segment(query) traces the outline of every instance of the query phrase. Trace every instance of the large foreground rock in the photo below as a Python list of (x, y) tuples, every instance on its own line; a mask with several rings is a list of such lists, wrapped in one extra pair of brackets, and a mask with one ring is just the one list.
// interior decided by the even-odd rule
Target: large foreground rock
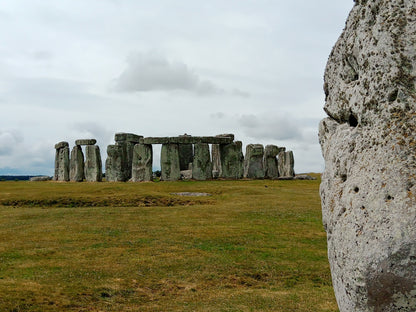
[(321, 122), (319, 132), (320, 141), (325, 162), (325, 169), (320, 190), (322, 202), (323, 220), (327, 233), (329, 258), (336, 297), (341, 312), (407, 312), (416, 311), (416, 140), (416, 95), (415, 88), (416, 66), (416, 2), (412, 0), (379, 0), (367, 1), (361, 0), (356, 2), (346, 24), (346, 28), (331, 53), (325, 74), (326, 111), (329, 117)]

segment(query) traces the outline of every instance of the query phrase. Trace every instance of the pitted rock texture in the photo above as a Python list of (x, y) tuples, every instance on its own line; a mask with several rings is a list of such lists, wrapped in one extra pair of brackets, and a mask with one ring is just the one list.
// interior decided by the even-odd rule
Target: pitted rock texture
[(278, 167), (279, 177), (291, 178), (295, 176), (294, 167), (294, 156), (292, 151), (281, 151), (278, 155)]
[(140, 144), (135, 144), (133, 153), (132, 170), (132, 181), (135, 182), (153, 181), (152, 162), (153, 164), (153, 150), (152, 145)]
[(125, 161), (126, 163), (125, 148), (121, 145), (108, 145), (107, 150), (107, 158), (105, 164), (105, 173), (106, 181), (111, 182), (122, 182), (126, 181), (126, 177), (125, 170), (126, 166)]
[(356, 2), (348, 18), (345, 29), (332, 51), (327, 64), (324, 87), (326, 98), (325, 110), (329, 116), (320, 123), (319, 136), (325, 163), (325, 168), (320, 189), (323, 213), (323, 222), (327, 232), (328, 254), (336, 297), (341, 312), (371, 312), (416, 311), (416, 138), (416, 93), (415, 88), (416, 66), (416, 2), (412, 0), (381, 0), (367, 1), (361, 0)]

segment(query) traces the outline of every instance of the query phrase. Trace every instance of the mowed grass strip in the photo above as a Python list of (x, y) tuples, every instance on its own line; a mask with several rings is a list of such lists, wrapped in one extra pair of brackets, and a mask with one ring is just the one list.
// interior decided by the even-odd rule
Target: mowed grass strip
[[(326, 252), (326, 238), (322, 227), (318, 189), (319, 181), (264, 181), (161, 182), (157, 183), (102, 183), (0, 182), (0, 202), (7, 203), (0, 206), (0, 311), (286, 311), (338, 312), (333, 294)], [(171, 195), (175, 192), (207, 192), (213, 196), (196, 198)], [(141, 198), (151, 198), (155, 201), (148, 205), (142, 203)], [(75, 206), (62, 204), (62, 199), (72, 200)], [(103, 197), (106, 201), (100, 206), (75, 203), (103, 203)]]

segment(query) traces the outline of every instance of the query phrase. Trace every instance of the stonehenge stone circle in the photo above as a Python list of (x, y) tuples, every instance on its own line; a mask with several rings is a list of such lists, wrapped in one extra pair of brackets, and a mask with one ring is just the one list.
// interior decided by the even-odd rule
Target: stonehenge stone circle
[(85, 180), (89, 182), (101, 182), (102, 180), (102, 164), (99, 146), (95, 145), (87, 145), (86, 148), (86, 158), (84, 168), (85, 176)]
[(135, 144), (133, 152), (132, 175), (132, 181), (135, 182), (149, 181), (153, 181), (153, 173), (152, 169), (153, 157), (153, 152), (152, 145), (146, 144)]
[(220, 144), (221, 173), (220, 178), (233, 179), (241, 179), (243, 176), (243, 167), (244, 157), (242, 151), (242, 141), (238, 141), (228, 144)]
[(80, 145), (75, 145), (72, 150), (71, 152), (70, 165), (70, 181), (77, 182), (82, 182), (84, 179), (84, 155), (82, 149)]
[(62, 142), (56, 143), (55, 147), (56, 151), (55, 156), (55, 167), (54, 180), (57, 181), (69, 181), (69, 146), (68, 142)]
[(295, 176), (294, 167), (294, 156), (292, 151), (283, 151), (278, 154), (278, 165), (279, 177), (293, 177)]
[(179, 149), (178, 144), (167, 143), (169, 144), (162, 144), (161, 155), (161, 180), (166, 181), (175, 181), (180, 179), (179, 155)]
[(372, 1), (356, 0), (343, 32), (330, 54), (325, 73), (324, 89), (326, 97), (325, 108), (328, 117), (320, 122), (319, 137), (325, 162), (325, 168), (320, 189), (324, 225), (327, 233), (328, 253), (334, 288), (340, 312), (405, 312), (416, 311), (416, 107), (415, 79), (416, 75), (416, 2), (412, 0), (376, 0)]
[(267, 145), (265, 148), (263, 160), (264, 176), (265, 178), (274, 179), (278, 178), (279, 175), (278, 168), (277, 156), (280, 152), (285, 150), (285, 148), (279, 148), (278, 146), (274, 145)]
[(198, 180), (206, 180), (212, 178), (212, 162), (211, 164), (209, 145), (206, 143), (198, 143), (194, 145), (195, 152), (194, 159), (192, 165), (192, 175), (193, 179)]
[(126, 162), (125, 150), (123, 146), (119, 145), (108, 145), (107, 150), (107, 158), (105, 164), (105, 177), (107, 181), (112, 182), (122, 182), (126, 181), (126, 166), (125, 162)]
[(264, 178), (264, 169), (263, 165), (264, 149), (263, 145), (259, 144), (250, 144), (246, 146), (246, 152), (244, 160), (244, 178), (260, 179)]

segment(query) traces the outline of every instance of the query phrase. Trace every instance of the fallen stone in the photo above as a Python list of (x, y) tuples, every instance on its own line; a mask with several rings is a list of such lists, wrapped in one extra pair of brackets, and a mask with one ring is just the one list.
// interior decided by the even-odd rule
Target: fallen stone
[(82, 149), (79, 145), (75, 145), (72, 150), (71, 152), (70, 165), (70, 181), (77, 182), (82, 182), (84, 179), (84, 155)]
[(295, 176), (294, 167), (294, 158), (292, 150), (287, 152), (280, 152), (278, 155), (278, 165), (279, 177), (293, 177)]
[(366, 1), (356, 0), (343, 32), (332, 51), (326, 67), (324, 88), (326, 97), (325, 110), (329, 116), (320, 123), (319, 137), (325, 164), (320, 191), (322, 203), (323, 222), (327, 233), (328, 253), (334, 289), (340, 312), (378, 312), (416, 311), (416, 124), (416, 93), (415, 88), (416, 70), (416, 2), (412, 0)]
[(206, 143), (199, 143), (194, 145), (195, 152), (194, 159), (192, 163), (192, 178), (196, 180), (203, 180), (212, 179), (212, 166), (210, 158), (210, 154), (209, 145)]
[(136, 144), (134, 147), (132, 166), (132, 181), (134, 182), (153, 181), (153, 174), (152, 170), (153, 158), (153, 152), (152, 145)]
[(89, 182), (101, 182), (102, 180), (102, 164), (99, 146), (95, 145), (87, 145), (86, 148), (84, 172), (85, 176), (85, 180)]
[(181, 179), (182, 180), (188, 180), (192, 179), (192, 170), (188, 170), (190, 169), (186, 170), (182, 170), (180, 171)]
[(176, 181), (180, 179), (179, 155), (179, 151), (178, 144), (163, 144), (161, 151), (161, 180), (166, 181)]
[(97, 141), (95, 140), (97, 139), (79, 139), (75, 141), (75, 145), (82, 146), (91, 145), (95, 145)]
[(211, 196), (213, 195), (208, 193), (194, 192), (181, 192), (177, 193), (171, 193), (172, 195), (185, 196), (193, 196), (198, 197)]
[(243, 176), (243, 167), (244, 157), (242, 151), (242, 141), (237, 141), (230, 144), (223, 144), (219, 145), (220, 150), (221, 166), (221, 172), (220, 177), (227, 179), (241, 179)]
[(48, 176), (34, 176), (36, 177), (31, 177), (30, 180), (32, 182), (37, 182), (48, 181), (52, 180), (52, 177)]
[(309, 175), (297, 175), (293, 178), (296, 180), (316, 180), (318, 179)]
[(246, 152), (244, 160), (244, 178), (259, 179), (264, 179), (264, 169), (263, 165), (264, 149), (263, 145), (259, 144), (250, 144), (246, 146)]
[(117, 145), (108, 145), (107, 150), (107, 158), (105, 164), (105, 175), (106, 181), (111, 182), (122, 182), (126, 181), (125, 167), (126, 167), (125, 163), (126, 159), (125, 152), (123, 146)]

